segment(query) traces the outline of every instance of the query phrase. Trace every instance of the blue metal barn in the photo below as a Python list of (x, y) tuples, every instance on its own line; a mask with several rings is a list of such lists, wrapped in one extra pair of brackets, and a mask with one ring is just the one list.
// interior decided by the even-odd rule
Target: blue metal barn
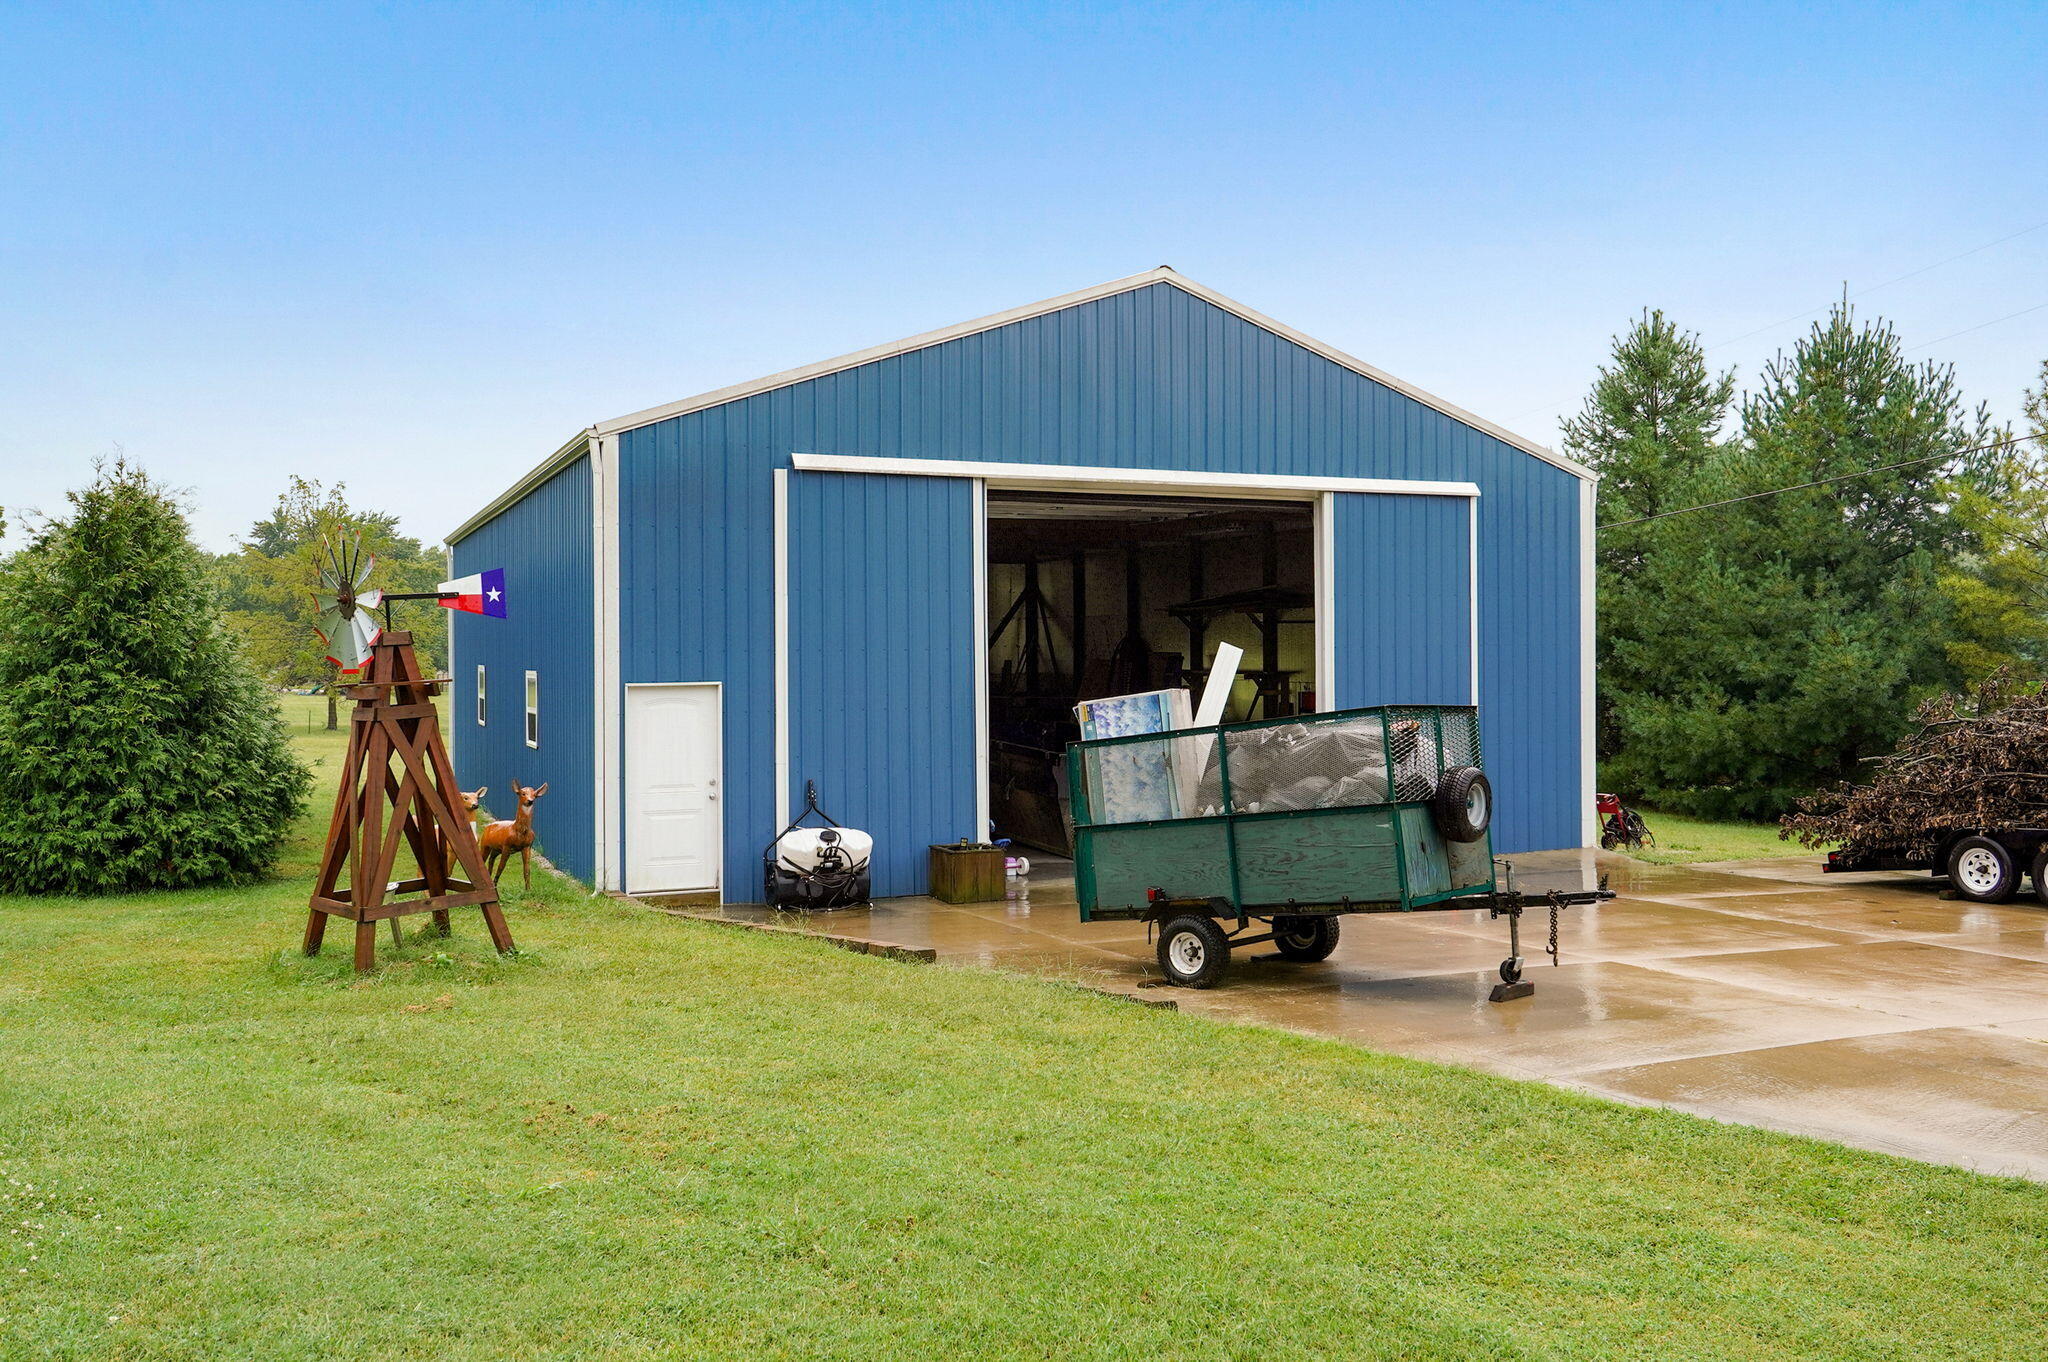
[(927, 844), (985, 837), (990, 815), (990, 508), (1023, 497), (1215, 498), (1218, 505), (1290, 503), (1304, 530), (1287, 568), (1312, 586), (1313, 639), (1295, 668), (1319, 710), (1370, 704), (1481, 704), (1498, 851), (1580, 846), (1592, 839), (1592, 473), (1163, 268), (1052, 300), (599, 424), (583, 431), (450, 535), (455, 574), (505, 567), (511, 618), (455, 617), (451, 737), (459, 776), (500, 808), (510, 781), (551, 786), (534, 813), (541, 848), (556, 865), (595, 885), (634, 892), (718, 891), (727, 902), (758, 901), (761, 850), (816, 782), (834, 816), (874, 834), (877, 895), (923, 892)]

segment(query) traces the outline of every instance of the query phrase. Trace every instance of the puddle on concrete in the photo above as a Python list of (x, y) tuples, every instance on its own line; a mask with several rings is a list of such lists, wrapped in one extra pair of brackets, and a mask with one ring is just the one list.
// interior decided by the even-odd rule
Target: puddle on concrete
[(1584, 1074), (1579, 1082), (1590, 1091), (1804, 1133), (1985, 1171), (2048, 1179), (2048, 1046), (1974, 1027), (1860, 1036)]
[(1486, 1001), (1508, 943), (1506, 924), (1474, 910), (1347, 916), (1336, 955), (1315, 966), (1249, 958), (1272, 952), (1260, 945), (1235, 957), (1224, 986), (1210, 991), (1145, 988), (1159, 977), (1143, 923), (1081, 923), (1069, 879), (1014, 884), (1004, 901), (959, 905), (901, 898), (865, 909), (808, 915), (729, 906), (724, 916), (936, 950), (942, 965), (1011, 969), (1142, 997), (1169, 998), (1190, 1013), (1345, 1040), (1377, 1049), (1466, 1065), (1922, 1157), (2048, 1177), (2048, 914), (2032, 899), (1999, 906), (1940, 899), (1927, 876), (1822, 876), (1814, 862), (1751, 863), (1742, 867), (1645, 866), (1597, 852), (1559, 852), (1512, 858), (1524, 890), (1590, 887), (1604, 874), (1621, 897), (1561, 915), (1559, 968), (1545, 959), (1546, 913), (1527, 914), (1521, 945), (1536, 995), (1504, 1005)]
[(1970, 1025), (2048, 1015), (2048, 968), (2038, 962), (1954, 949), (1922, 941), (1896, 939), (1792, 951), (1684, 956), (1659, 963), (1669, 972), (1755, 989), (1797, 1001), (1856, 1007), (1929, 1024)]

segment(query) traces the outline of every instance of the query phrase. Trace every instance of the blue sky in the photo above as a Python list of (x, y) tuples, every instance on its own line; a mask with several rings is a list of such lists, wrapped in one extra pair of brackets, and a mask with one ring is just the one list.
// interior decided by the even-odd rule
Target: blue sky
[[(1894, 319), (1917, 356), (1954, 361), (1966, 392), (2008, 418), (2048, 350), (2048, 306), (2048, 272), (2048, 10), (2037, 4), (1953, 7), (969, 6), (21, 6), (0, 4), (0, 506), (52, 508), (116, 447), (188, 493), (201, 541), (226, 549), (294, 473), (334, 480), (431, 541), (586, 423), (1164, 264), (1443, 396), (1547, 442), (1583, 392), (1613, 333), (1646, 304), (1666, 308), (1747, 378), (1804, 320), (1737, 337), (1877, 284), (1858, 306)], [(1899, 283), (1886, 281), (2024, 231)]]

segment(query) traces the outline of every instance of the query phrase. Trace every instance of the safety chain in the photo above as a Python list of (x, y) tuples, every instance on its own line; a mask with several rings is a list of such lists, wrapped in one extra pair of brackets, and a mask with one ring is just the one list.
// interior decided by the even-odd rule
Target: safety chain
[(1546, 948), (1554, 967), (1561, 964), (1558, 941), (1558, 932), (1560, 905), (1556, 891), (1552, 891), (1548, 896), (1549, 908), (1549, 923), (1548, 940)]

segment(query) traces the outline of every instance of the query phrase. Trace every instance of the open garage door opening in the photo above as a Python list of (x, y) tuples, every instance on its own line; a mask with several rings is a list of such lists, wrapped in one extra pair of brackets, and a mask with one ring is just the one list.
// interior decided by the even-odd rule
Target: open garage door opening
[(1223, 720), (1288, 716), (1317, 709), (1316, 553), (1313, 508), (1308, 502), (990, 490), (987, 497), (990, 815), (997, 835), (1031, 848), (1039, 856), (1067, 857), (1072, 845), (1063, 753), (1079, 732), (1072, 708), (1081, 700), (1184, 686), (1199, 698), (1220, 644), (1234, 644), (1245, 653)]

